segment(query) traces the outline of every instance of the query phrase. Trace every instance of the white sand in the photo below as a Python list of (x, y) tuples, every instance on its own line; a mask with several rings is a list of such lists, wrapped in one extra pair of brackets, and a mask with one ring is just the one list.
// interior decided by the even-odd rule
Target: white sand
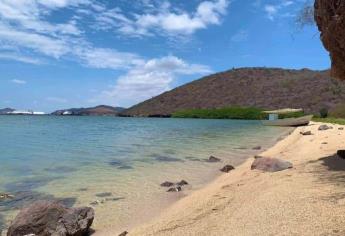
[[(345, 149), (345, 131), (338, 130), (339, 125), (332, 125), (335, 129), (324, 131), (318, 131), (319, 123), (313, 123), (309, 126), (298, 128), (289, 136), (278, 143), (272, 148), (262, 153), (263, 156), (274, 157), (288, 160), (293, 163), (294, 168), (280, 172), (272, 173), (266, 173), (250, 170), (252, 158), (232, 172), (221, 176), (204, 188), (194, 192), (177, 202), (150, 222), (134, 229), (128, 229), (131, 235), (258, 235), (345, 235), (345, 161), (334, 155), (338, 149)], [(310, 136), (299, 135), (301, 130), (311, 130), (314, 135)], [(116, 235), (121, 232), (104, 233), (95, 235)]]

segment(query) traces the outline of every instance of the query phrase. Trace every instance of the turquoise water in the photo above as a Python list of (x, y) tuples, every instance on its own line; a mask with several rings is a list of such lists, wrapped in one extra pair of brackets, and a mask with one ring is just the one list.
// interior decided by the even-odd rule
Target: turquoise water
[[(57, 199), (70, 206), (87, 205), (93, 203), (96, 213), (95, 228), (131, 226), (135, 224), (134, 214), (137, 218), (146, 217), (156, 212), (175, 198), (182, 197), (190, 191), (199, 188), (219, 174), (218, 169), (226, 163), (237, 165), (256, 152), (251, 148), (258, 145), (268, 147), (288, 129), (265, 127), (256, 121), (173, 119), (118, 118), (110, 117), (65, 117), (43, 116), (0, 116), (0, 192), (12, 193), (16, 199), (0, 202), (0, 230), (5, 228), (19, 208), (37, 199)], [(176, 181), (185, 179), (192, 184), (182, 193), (170, 195), (158, 185), (165, 180)], [(222, 159), (222, 163), (211, 164), (204, 161), (212, 154)], [(150, 209), (150, 214), (145, 210)]]

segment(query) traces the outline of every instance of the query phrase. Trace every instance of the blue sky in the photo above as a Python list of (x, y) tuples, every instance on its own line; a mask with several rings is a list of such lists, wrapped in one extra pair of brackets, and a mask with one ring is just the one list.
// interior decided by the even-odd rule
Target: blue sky
[(311, 26), (299, 30), (294, 23), (294, 17), (304, 4), (305, 0), (192, 0), (186, 1), (176, 0), (0, 0), (0, 107), (13, 107), (19, 109), (33, 109), (43, 111), (52, 111), (59, 108), (84, 107), (104, 104), (127, 107), (210, 73), (241, 67), (263, 66), (270, 67), (297, 68), (326, 69), (330, 67), (330, 60), (319, 39), (319, 35), (316, 28)]

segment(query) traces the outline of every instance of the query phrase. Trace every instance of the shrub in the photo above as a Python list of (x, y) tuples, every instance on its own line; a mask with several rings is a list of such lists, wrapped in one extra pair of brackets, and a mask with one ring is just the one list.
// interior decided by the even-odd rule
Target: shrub
[(213, 119), (232, 119), (255, 120), (259, 120), (267, 118), (267, 114), (264, 114), (262, 109), (251, 107), (226, 107), (228, 108), (210, 109), (193, 109), (178, 111), (172, 114), (173, 119), (174, 118), (192, 118)]
[(320, 118), (324, 118), (328, 117), (328, 109), (326, 108), (322, 108), (322, 110), (321, 108), (319, 112), (320, 114)]
[(329, 113), (331, 114), (328, 114), (332, 117), (337, 118), (345, 118), (345, 104), (338, 104), (338, 105), (331, 109)]

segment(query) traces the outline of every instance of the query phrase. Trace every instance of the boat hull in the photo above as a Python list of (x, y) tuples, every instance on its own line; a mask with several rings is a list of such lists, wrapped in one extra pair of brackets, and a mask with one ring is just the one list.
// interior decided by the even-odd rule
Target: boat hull
[(262, 121), (263, 125), (268, 126), (280, 126), (289, 127), (304, 126), (309, 124), (313, 116), (314, 115), (307, 115), (309, 116), (305, 116), (296, 118), (290, 118), (274, 120), (268, 120)]

